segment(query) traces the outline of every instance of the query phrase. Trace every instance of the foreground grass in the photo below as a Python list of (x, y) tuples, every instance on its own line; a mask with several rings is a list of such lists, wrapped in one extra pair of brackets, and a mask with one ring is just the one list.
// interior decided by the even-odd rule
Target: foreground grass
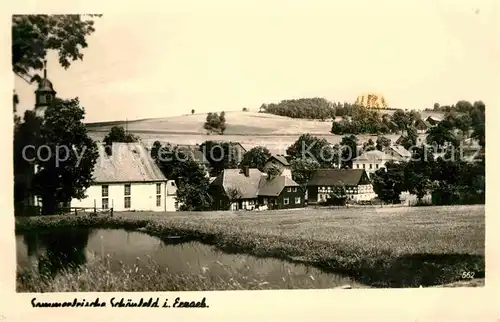
[(152, 260), (148, 260), (146, 265), (141, 265), (139, 257), (134, 265), (126, 265), (120, 262), (118, 270), (116, 266), (117, 262), (109, 256), (105, 257), (97, 257), (79, 268), (67, 268), (60, 272), (54, 278), (48, 274), (40, 273), (36, 266), (18, 268), (17, 281), (17, 292), (52, 292), (139, 291), (196, 291), (219, 290), (254, 290), (277, 289), (313, 289), (342, 287), (353, 288), (360, 288), (359, 284), (348, 283), (348, 279), (341, 279), (345, 283), (338, 284), (339, 280), (331, 277), (327, 279), (324, 273), (320, 274), (313, 270), (306, 276), (298, 276), (283, 266), (280, 278), (270, 278), (265, 274), (259, 274), (253, 271), (251, 267), (235, 268), (217, 261), (211, 267), (202, 267), (199, 273), (173, 273), (166, 267), (162, 267)]
[[(160, 237), (177, 236), (213, 245), (226, 252), (245, 253), (261, 257), (272, 257), (309, 264), (327, 271), (345, 274), (362, 284), (375, 287), (411, 287), (437, 285), (459, 281), (463, 272), (474, 272), (476, 277), (484, 277), (484, 206), (459, 206), (451, 207), (341, 209), (337, 210), (313, 209), (251, 213), (212, 212), (208, 213), (121, 213), (112, 218), (104, 217), (71, 216), (24, 218), (15, 219), (17, 232), (50, 228), (93, 227), (98, 228), (120, 228), (143, 231), (151, 235)], [(132, 285), (135, 280), (160, 278), (157, 273), (137, 274), (133, 276), (115, 276), (117, 282), (127, 278)], [(204, 285), (205, 289), (234, 289), (218, 280), (218, 285)], [(93, 274), (104, 276), (103, 272), (106, 265), (98, 265)], [(194, 285), (202, 282), (191, 276), (188, 280)], [(64, 286), (52, 286), (59, 289)]]

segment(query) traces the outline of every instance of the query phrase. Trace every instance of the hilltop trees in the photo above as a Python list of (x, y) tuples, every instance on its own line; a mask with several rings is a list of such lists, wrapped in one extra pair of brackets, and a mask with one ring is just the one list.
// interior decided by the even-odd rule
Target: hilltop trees
[(271, 156), (270, 151), (266, 147), (258, 146), (251, 149), (245, 153), (239, 167), (242, 168), (246, 167), (259, 169), (260, 171), (264, 171), (264, 166), (266, 162)]
[(267, 113), (295, 118), (322, 119), (330, 118), (334, 116), (334, 111), (332, 103), (323, 98), (316, 97), (314, 98), (308, 98), (284, 100), (277, 104), (273, 103), (267, 104), (262, 104), (259, 110)]
[(195, 113), (195, 109), (192, 109), (191, 112), (191, 114), (194, 114)]
[(226, 127), (226, 123), (225, 112), (221, 112), (220, 116), (216, 113), (211, 113), (211, 112), (207, 114), (206, 121), (204, 125), (204, 127), (206, 130), (218, 132), (220, 134), (224, 134)]
[(33, 161), (39, 171), (34, 174), (32, 192), (42, 198), (42, 214), (53, 214), (59, 203), (68, 203), (73, 198), (82, 199), (85, 195), (85, 190), (91, 185), (93, 171), (98, 155), (97, 145), (87, 134), (86, 128), (82, 121), (84, 117), (84, 109), (80, 107), (78, 98), (68, 100), (57, 99), (47, 108), (44, 119), (41, 125), (36, 147), (40, 155)]

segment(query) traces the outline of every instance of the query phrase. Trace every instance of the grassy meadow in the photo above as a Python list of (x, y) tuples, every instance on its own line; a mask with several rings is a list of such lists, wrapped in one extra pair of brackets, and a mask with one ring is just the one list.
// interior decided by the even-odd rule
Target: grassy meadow
[[(441, 285), (449, 283), (460, 283), (462, 272), (474, 272), (476, 278), (484, 278), (485, 235), (484, 206), (455, 206), (451, 207), (426, 207), (323, 209), (310, 208), (297, 210), (252, 212), (160, 213), (142, 212), (116, 213), (114, 217), (90, 217), (86, 215), (20, 218), (16, 218), (16, 231), (20, 232), (39, 229), (80, 227), (119, 228), (141, 231), (162, 238), (177, 236), (211, 245), (228, 253), (243, 253), (261, 257), (270, 257), (313, 266), (324, 271), (345, 275), (360, 285), (371, 287), (411, 287)], [(42, 279), (34, 273), (22, 272), (18, 274), (18, 290), (29, 289), (71, 290), (79, 285), (88, 290), (114, 289), (127, 290), (150, 290), (155, 285), (178, 284), (192, 290), (205, 289), (259, 289), (261, 282), (252, 285), (243, 274), (236, 274), (223, 280), (207, 280), (202, 276), (190, 277), (158, 273), (159, 268), (152, 265), (149, 273), (128, 268), (121, 274), (106, 273), (106, 263), (83, 268), (79, 273), (68, 272), (50, 281)]]

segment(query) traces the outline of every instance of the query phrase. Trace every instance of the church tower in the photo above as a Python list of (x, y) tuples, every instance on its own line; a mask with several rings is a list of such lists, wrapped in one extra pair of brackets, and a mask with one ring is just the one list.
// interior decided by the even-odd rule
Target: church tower
[(48, 80), (47, 75), (47, 61), (44, 61), (44, 75), (43, 79), (39, 82), (37, 90), (35, 91), (36, 99), (35, 108), (35, 112), (36, 116), (43, 118), (45, 114), (46, 109), (52, 102), (55, 98), (56, 92), (53, 87), (52, 83)]

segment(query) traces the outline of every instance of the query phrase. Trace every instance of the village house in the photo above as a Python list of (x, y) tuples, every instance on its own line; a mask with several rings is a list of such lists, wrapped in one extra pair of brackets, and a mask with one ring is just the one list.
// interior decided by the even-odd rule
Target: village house
[(282, 209), (299, 208), (305, 206), (305, 201), (304, 192), (297, 183), (287, 176), (281, 175), (270, 177), (258, 169), (245, 167), (244, 169), (224, 169), (212, 182), (210, 186), (210, 193), (215, 201), (215, 206), (216, 210), (253, 210), (263, 206), (272, 209)]
[(424, 134), (433, 126), (428, 121), (420, 119), (418, 119), (417, 121), (416, 119), (414, 126), (417, 131), (418, 134)]
[(373, 173), (382, 168), (385, 168), (385, 164), (390, 161), (398, 162), (404, 159), (396, 155), (392, 155), (378, 150), (368, 151), (363, 153), (357, 157), (352, 160), (353, 164), (353, 169), (360, 169), (365, 170), (369, 177)]
[(402, 145), (391, 145), (390, 146), (383, 149), (383, 152), (392, 156), (400, 159), (406, 161), (410, 159), (411, 157), (411, 152), (405, 149)]
[(365, 170), (361, 169), (319, 169), (314, 172), (307, 184), (308, 200), (308, 204), (315, 204), (326, 201), (332, 194), (344, 189), (348, 200), (353, 201), (366, 201), (374, 199), (376, 196), (371, 182)]
[(148, 150), (140, 143), (119, 143), (113, 142), (111, 149), (107, 150), (103, 145), (99, 145), (99, 155), (93, 173), (94, 182), (86, 191), (87, 198), (79, 200), (74, 198), (71, 202), (71, 207), (94, 207), (105, 210), (111, 208), (115, 211), (175, 211), (179, 208), (176, 199), (177, 187), (174, 180), (167, 180), (150, 155)]
[(265, 173), (270, 167), (275, 167), (281, 171), (281, 175), (286, 176), (292, 179), (291, 166), (290, 164), (285, 157), (286, 156), (280, 155), (273, 155), (267, 160), (265, 165), (264, 166)]
[(435, 116), (430, 115), (425, 121), (432, 127), (435, 126), (441, 122), (442, 120), (442, 118)]

